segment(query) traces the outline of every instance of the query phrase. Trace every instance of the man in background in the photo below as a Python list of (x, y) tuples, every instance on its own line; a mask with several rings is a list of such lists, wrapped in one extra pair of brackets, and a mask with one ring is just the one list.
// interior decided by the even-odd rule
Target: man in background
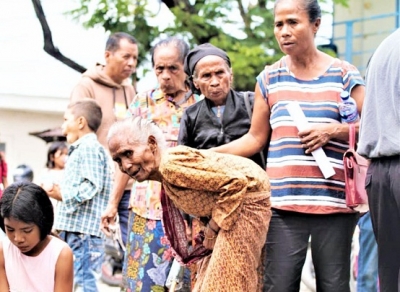
[(400, 31), (399, 28), (379, 45), (370, 62), (366, 78), (366, 94), (362, 111), (358, 149), (359, 154), (371, 159), (371, 163), (368, 169), (366, 180), (366, 187), (374, 233), (378, 244), (378, 265), (380, 292), (400, 291), (399, 279), (400, 265), (400, 234), (398, 230), (400, 223), (400, 101)]
[[(70, 99), (72, 103), (88, 97), (93, 99), (100, 105), (103, 115), (103, 119), (97, 134), (99, 142), (108, 150), (106, 139), (109, 128), (116, 120), (125, 118), (128, 107), (136, 94), (135, 90), (129, 79), (136, 70), (138, 55), (138, 47), (136, 39), (127, 33), (119, 32), (110, 35), (107, 41), (104, 56), (105, 58), (105, 65), (98, 64), (84, 72), (81, 79), (73, 90)], [(115, 198), (119, 200), (118, 209), (119, 219), (123, 242), (126, 243), (127, 226), (129, 210), (128, 212), (131, 185), (129, 182), (129, 177), (121, 172), (118, 167), (115, 167), (114, 180), (112, 194), (109, 198)]]

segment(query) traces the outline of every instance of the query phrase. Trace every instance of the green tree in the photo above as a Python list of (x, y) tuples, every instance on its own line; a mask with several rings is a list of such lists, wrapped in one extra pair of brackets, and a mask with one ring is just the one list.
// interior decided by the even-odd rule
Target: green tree
[[(208, 42), (214, 44), (227, 52), (231, 58), (235, 79), (235, 88), (239, 90), (253, 90), (255, 82), (255, 77), (263, 68), (267, 64), (271, 64), (282, 56), (273, 33), (273, 1), (263, 0), (256, 1), (252, 0), (147, 0), (79, 0), (79, 6), (69, 13), (76, 19), (83, 21), (85, 27), (102, 26), (105, 30), (110, 32), (123, 31), (134, 35), (140, 43), (140, 60), (144, 59), (148, 53), (154, 40), (161, 35), (180, 35), (189, 41), (190, 45), (200, 44)], [(151, 24), (151, 18), (161, 17), (149, 9), (159, 5), (166, 5), (174, 16), (174, 24), (163, 29)], [(348, 0), (337, 0), (334, 2), (346, 5)]]

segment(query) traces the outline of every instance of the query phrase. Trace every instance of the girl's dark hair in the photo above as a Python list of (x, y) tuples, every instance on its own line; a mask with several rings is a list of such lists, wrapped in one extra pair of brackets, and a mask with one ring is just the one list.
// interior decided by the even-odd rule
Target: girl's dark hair
[(177, 37), (170, 37), (160, 41), (153, 46), (151, 50), (151, 58), (153, 68), (154, 66), (154, 56), (155, 52), (158, 48), (162, 46), (167, 47), (171, 45), (176, 47), (179, 53), (179, 60), (183, 65), (184, 63), (185, 58), (189, 51), (189, 45), (183, 40)]
[(53, 142), (50, 146), (47, 153), (47, 158), (46, 167), (51, 169), (55, 167), (54, 162), (54, 156), (57, 151), (61, 150), (68, 149), (68, 147), (66, 143), (61, 141), (55, 141), (57, 142)]
[(0, 226), (3, 231), (6, 232), (3, 219), (11, 217), (16, 220), (27, 223), (32, 223), (38, 226), (40, 233), (40, 240), (45, 239), (47, 235), (51, 234), (51, 232), (54, 220), (54, 213), (52, 204), (46, 192), (39, 186), (30, 182), (18, 182), (12, 184), (4, 190), (3, 195), (0, 200)]
[[(302, 5), (304, 9), (307, 13), (309, 17), (309, 21), (312, 23), (313, 23), (319, 18), (321, 18), (321, 9), (317, 0), (298, 0), (298, 2)], [(277, 0), (275, 3), (274, 9), (278, 5), (281, 0)]]

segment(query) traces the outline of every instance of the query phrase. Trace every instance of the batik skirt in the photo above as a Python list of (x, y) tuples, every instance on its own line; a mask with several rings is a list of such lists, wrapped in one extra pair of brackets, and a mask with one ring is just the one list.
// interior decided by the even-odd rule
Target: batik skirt
[(239, 217), (233, 227), (229, 230), (220, 230), (217, 236), (212, 254), (204, 258), (197, 263), (197, 278), (193, 292), (214, 292), (218, 291), (241, 292), (261, 292), (263, 284), (262, 278), (263, 268), (262, 253), (265, 242), (271, 216), (270, 192), (259, 192), (257, 193), (247, 193), (243, 200)]

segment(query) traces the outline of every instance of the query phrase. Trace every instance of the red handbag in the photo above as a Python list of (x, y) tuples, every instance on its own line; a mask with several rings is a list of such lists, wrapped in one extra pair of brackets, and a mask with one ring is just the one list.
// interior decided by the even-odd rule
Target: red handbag
[(366, 175), (369, 163), (369, 160), (366, 159), (358, 154), (355, 150), (355, 143), (356, 137), (355, 128), (354, 124), (349, 124), (349, 149), (344, 153), (343, 158), (344, 169), (345, 179), (345, 184), (346, 204), (348, 207), (360, 212), (368, 212), (368, 199), (367, 194), (365, 188), (365, 183)]

